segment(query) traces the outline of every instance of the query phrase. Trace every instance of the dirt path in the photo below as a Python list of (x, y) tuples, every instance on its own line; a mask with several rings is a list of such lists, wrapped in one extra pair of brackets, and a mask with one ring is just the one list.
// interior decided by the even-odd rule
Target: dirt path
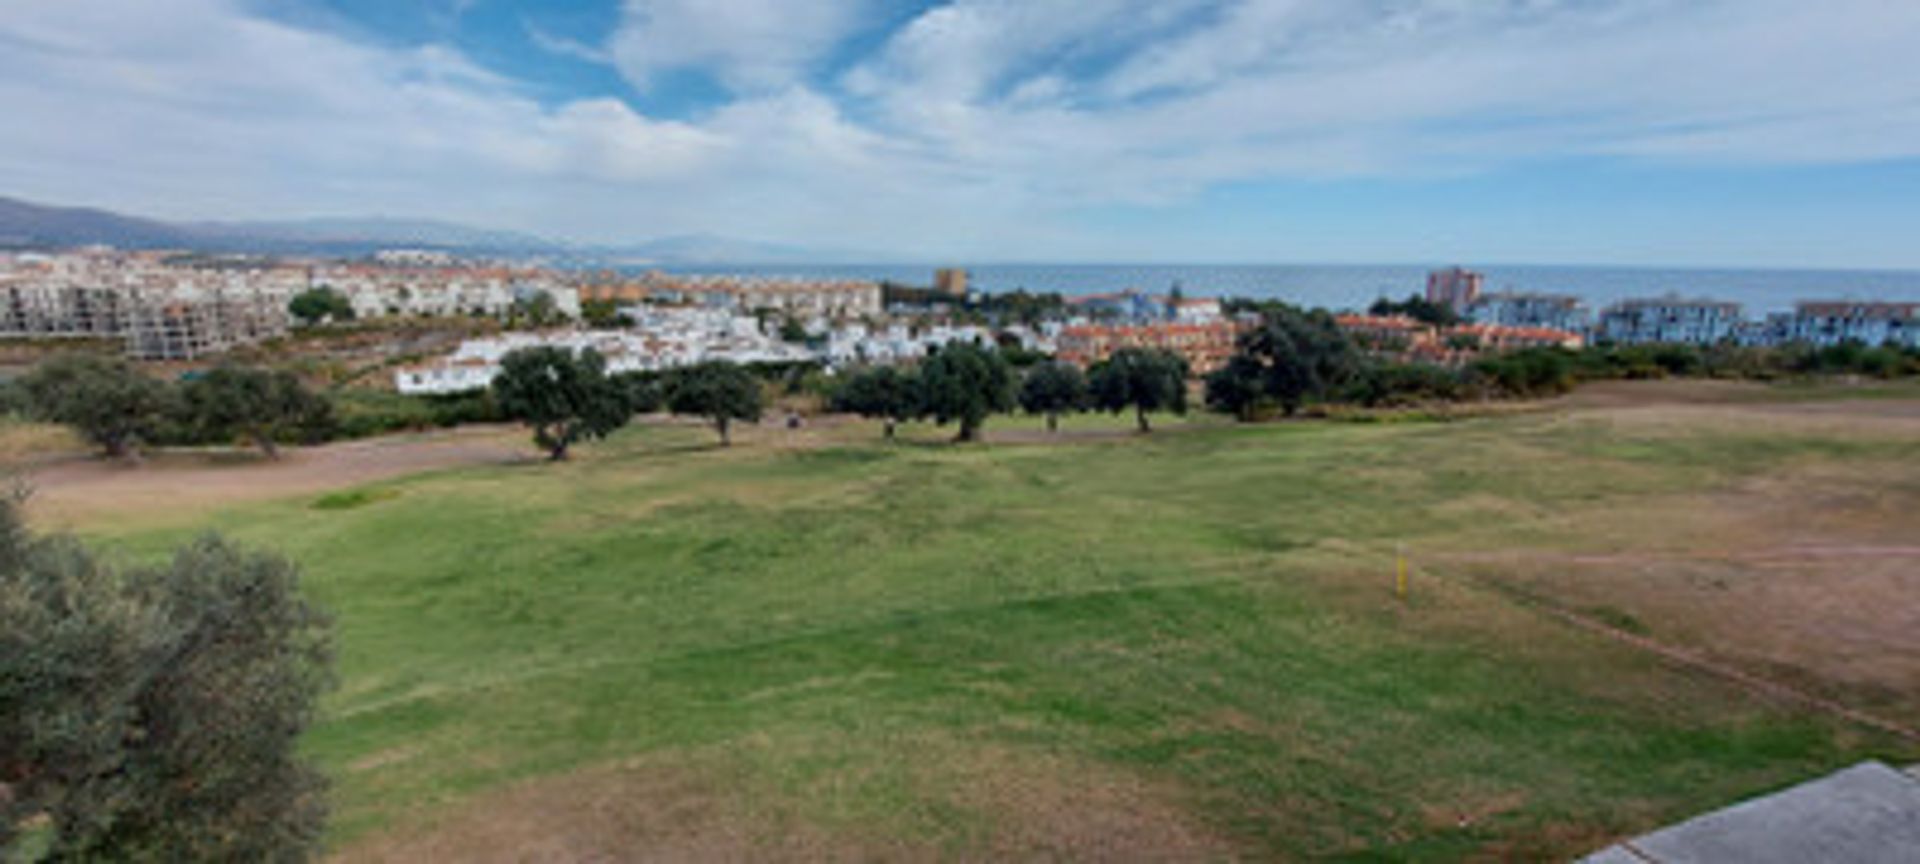
[(28, 509), (33, 519), (53, 527), (68, 529), (118, 517), (143, 516), (193, 516), (230, 503), (312, 494), (413, 473), (468, 465), (509, 464), (537, 459), (518, 428), (487, 426), (288, 449), (280, 460), (269, 461), (252, 452), (200, 451), (162, 453), (135, 466), (82, 455), (59, 457), (22, 470), (33, 494)]

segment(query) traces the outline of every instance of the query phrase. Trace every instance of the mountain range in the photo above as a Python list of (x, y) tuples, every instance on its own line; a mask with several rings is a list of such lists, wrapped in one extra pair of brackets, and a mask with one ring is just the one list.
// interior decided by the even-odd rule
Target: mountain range
[(519, 232), (480, 228), (451, 222), (374, 217), (265, 221), (172, 222), (91, 208), (53, 206), (0, 196), (0, 248), (62, 248), (100, 244), (129, 249), (158, 248), (216, 252), (353, 256), (391, 248), (427, 248), (459, 254), (558, 258), (585, 263), (636, 265), (799, 264), (878, 260), (878, 256), (826, 251), (709, 234), (671, 236), (625, 245), (580, 245)]

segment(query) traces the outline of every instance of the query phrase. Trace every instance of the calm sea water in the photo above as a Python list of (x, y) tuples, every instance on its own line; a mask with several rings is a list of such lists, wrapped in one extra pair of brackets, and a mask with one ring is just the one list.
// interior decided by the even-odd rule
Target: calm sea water
[[(986, 265), (970, 267), (973, 287), (995, 292), (1021, 288), (1075, 295), (1135, 288), (1158, 293), (1178, 284), (1189, 296), (1240, 296), (1283, 299), (1297, 304), (1341, 309), (1363, 307), (1381, 296), (1400, 297), (1424, 289), (1425, 266), (1315, 265)], [(1674, 293), (1740, 302), (1750, 316), (1788, 310), (1798, 300), (1836, 299), (1920, 301), (1920, 271), (1857, 271), (1650, 269), (1552, 266), (1490, 266), (1473, 268), (1487, 274), (1487, 289), (1573, 294), (1595, 308), (1623, 299)], [(673, 268), (681, 272), (714, 272), (890, 280), (922, 286), (931, 282), (934, 265), (776, 265)]]

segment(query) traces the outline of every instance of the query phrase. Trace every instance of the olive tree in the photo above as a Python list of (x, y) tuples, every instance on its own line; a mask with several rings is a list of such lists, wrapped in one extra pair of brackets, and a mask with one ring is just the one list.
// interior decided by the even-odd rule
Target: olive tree
[(1162, 349), (1124, 348), (1115, 352), (1106, 360), (1094, 366), (1089, 378), (1089, 389), (1096, 407), (1116, 414), (1129, 409), (1134, 410), (1138, 429), (1143, 434), (1151, 431), (1147, 413), (1164, 409), (1183, 415), (1187, 409), (1186, 388), (1188, 369), (1185, 360), (1175, 353)]
[(296, 741), (315, 719), (318, 698), (332, 681), (329, 619), (300, 595), (298, 569), (282, 557), (242, 550), (213, 535), (191, 543), (160, 565), (127, 571), (107, 565), (69, 537), (34, 538), (21, 528), (14, 500), (0, 501), (0, 851), (33, 830), (47, 860), (300, 860), (317, 851), (325, 818), (324, 778), (300, 757)]
[(329, 320), (337, 322), (353, 320), (355, 312), (348, 298), (337, 290), (324, 285), (299, 293), (289, 303), (289, 312), (305, 326), (313, 326)]
[(918, 417), (921, 410), (920, 384), (914, 374), (887, 365), (865, 369), (851, 374), (835, 393), (833, 403), (836, 409), (883, 421), (885, 438), (890, 441), (895, 438), (896, 424)]
[(764, 395), (760, 380), (749, 370), (728, 360), (712, 360), (677, 370), (668, 378), (666, 386), (666, 404), (673, 413), (704, 417), (711, 423), (718, 434), (722, 446), (730, 446), (730, 428), (733, 420), (757, 422), (762, 415)]
[(1058, 419), (1062, 413), (1078, 411), (1085, 407), (1089, 395), (1086, 377), (1077, 366), (1057, 361), (1040, 363), (1028, 371), (1022, 383), (1019, 398), (1022, 408), (1030, 414), (1042, 414), (1046, 416), (1047, 431), (1056, 432)]
[(1257, 368), (1261, 391), (1279, 405), (1287, 416), (1294, 415), (1306, 400), (1325, 397), (1346, 384), (1364, 369), (1364, 357), (1347, 334), (1340, 330), (1330, 314), (1320, 310), (1305, 312), (1289, 307), (1281, 306), (1263, 311), (1264, 323), (1240, 338), (1237, 354), (1247, 359), (1235, 367), (1240, 375), (1251, 375)]
[(146, 375), (121, 357), (84, 353), (71, 353), (54, 356), (42, 362), (20, 381), (30, 413), (38, 419), (69, 426), (88, 441), (102, 448), (109, 457), (132, 458), (140, 441), (151, 438), (169, 403), (167, 385)]
[(1015, 406), (1014, 379), (1011, 367), (999, 353), (969, 343), (956, 343), (945, 346), (923, 363), (919, 372), (923, 409), (941, 425), (955, 421), (959, 426), (955, 441), (975, 442), (987, 417), (993, 413), (1011, 410)]
[(297, 376), (287, 371), (222, 365), (187, 383), (182, 389), (181, 403), (187, 421), (209, 436), (244, 436), (270, 458), (279, 458), (278, 442), (298, 432), (321, 433), (331, 420), (331, 402), (307, 389)]
[(633, 414), (627, 389), (606, 374), (604, 357), (590, 349), (578, 352), (556, 346), (538, 346), (514, 350), (501, 359), (501, 368), (491, 385), (496, 401), (505, 416), (522, 422), (533, 430), (535, 443), (548, 452), (551, 461), (565, 461), (572, 444), (582, 440), (603, 438), (625, 425)]

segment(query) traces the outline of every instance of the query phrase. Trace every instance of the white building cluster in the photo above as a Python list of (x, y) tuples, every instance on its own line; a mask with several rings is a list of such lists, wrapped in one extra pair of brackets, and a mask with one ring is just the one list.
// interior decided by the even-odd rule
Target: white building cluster
[[(513, 349), (553, 345), (575, 351), (593, 349), (605, 357), (609, 373), (662, 371), (711, 360), (753, 363), (819, 362), (831, 368), (918, 362), (946, 345), (961, 343), (996, 346), (996, 332), (979, 326), (893, 324), (877, 329), (856, 321), (832, 326), (817, 318), (808, 346), (781, 341), (756, 317), (721, 308), (638, 305), (620, 309), (632, 326), (619, 330), (559, 331), (513, 334), (468, 341), (446, 358), (397, 370), (394, 384), (401, 393), (443, 395), (486, 388), (499, 372), (501, 359)], [(1017, 341), (1026, 349), (1052, 353), (1058, 325), (1037, 330), (1015, 326), (998, 332)]]
[(53, 254), (21, 253), (0, 256), (0, 339), (97, 339), (123, 342), (129, 357), (154, 360), (192, 360), (286, 333), (290, 325), (288, 305), (296, 295), (314, 288), (330, 288), (345, 296), (358, 317), (403, 316), (503, 316), (519, 301), (551, 296), (556, 312), (577, 319), (581, 311), (577, 290), (558, 271), (448, 262), (444, 256), (409, 253), (370, 262), (283, 261), (244, 257), (208, 257), (161, 251), (124, 252), (101, 248)]
[(292, 297), (307, 287), (306, 269), (246, 260), (173, 259), (167, 253), (92, 250), (54, 255), (23, 253), (0, 258), (0, 339), (92, 339), (122, 342), (129, 357), (154, 360), (191, 360), (284, 334), (289, 326), (287, 306)]
[(308, 283), (314, 287), (326, 286), (345, 295), (358, 317), (403, 316), (438, 317), (460, 316), (498, 317), (506, 314), (515, 303), (545, 293), (553, 298), (556, 310), (574, 319), (581, 313), (579, 293), (551, 270), (477, 265), (393, 266), (363, 263), (335, 262), (311, 266)]
[(739, 363), (772, 363), (812, 361), (816, 355), (804, 347), (784, 343), (764, 333), (758, 319), (719, 309), (672, 307), (640, 307), (624, 312), (636, 322), (631, 328), (620, 330), (588, 330), (515, 333), (464, 342), (453, 354), (435, 361), (397, 370), (394, 384), (401, 393), (431, 395), (457, 393), (486, 388), (500, 371), (500, 361), (511, 351), (527, 347), (554, 346), (577, 352), (592, 349), (605, 358), (609, 373), (662, 371), (712, 360), (726, 360)]

